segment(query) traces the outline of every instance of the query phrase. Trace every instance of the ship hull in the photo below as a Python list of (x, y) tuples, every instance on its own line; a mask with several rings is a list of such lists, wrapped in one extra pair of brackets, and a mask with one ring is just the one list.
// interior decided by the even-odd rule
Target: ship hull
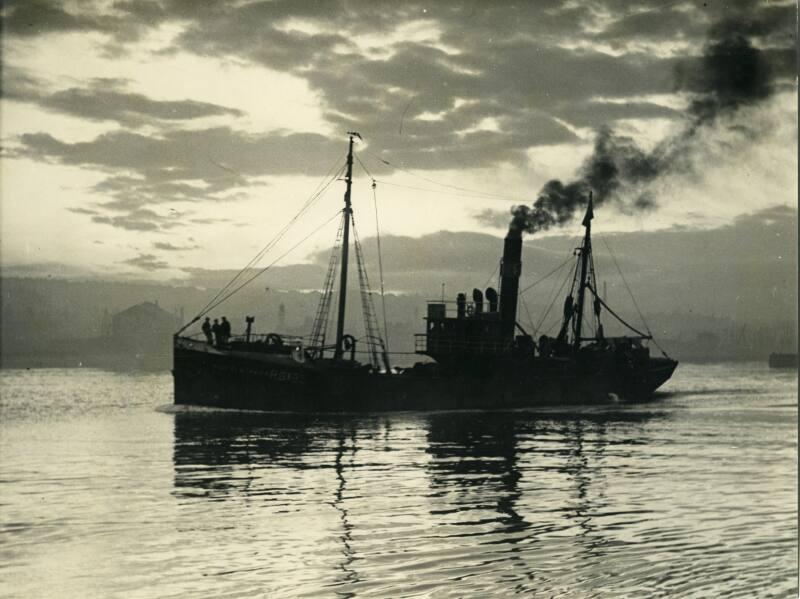
[(592, 368), (569, 362), (546, 361), (518, 363), (512, 361), (488, 371), (443, 371), (434, 367), (422, 367), (409, 369), (400, 374), (381, 374), (347, 361), (295, 361), (289, 356), (220, 350), (196, 340), (179, 338), (175, 341), (173, 374), (176, 404), (282, 412), (374, 412), (416, 410), (504, 409), (575, 404), (600, 404), (620, 400), (642, 400), (651, 397), (653, 392), (670, 377), (676, 365), (673, 360), (651, 359), (645, 367), (633, 372)]
[(771, 353), (768, 362), (770, 368), (798, 369), (798, 358), (798, 353)]

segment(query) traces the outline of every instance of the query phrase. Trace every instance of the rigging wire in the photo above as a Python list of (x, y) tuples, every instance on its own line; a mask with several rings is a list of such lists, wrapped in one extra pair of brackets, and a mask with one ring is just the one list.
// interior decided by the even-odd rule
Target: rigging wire
[(344, 168), (343, 165), (332, 178), (320, 189), (318, 184), (317, 189), (290, 221), (234, 276), (204, 307), (197, 316), (195, 320), (199, 319), (211, 309), (210, 306), (223, 294), (251, 267), (262, 259), (266, 253), (278, 243), (289, 229), (321, 196), (324, 192), (339, 176)]
[(395, 183), (380, 179), (377, 179), (377, 182), (390, 186), (408, 189), (418, 191), (422, 191), (458, 197), (469, 197), (479, 199), (495, 199), (508, 201), (519, 202), (518, 199), (496, 196), (491, 196), (481, 195), (480, 193), (462, 192), (450, 192), (428, 188), (411, 186)]
[(257, 252), (255, 256), (221, 289), (217, 293), (198, 313), (196, 317), (183, 327), (181, 331), (200, 319), (212, 309), (222, 303), (217, 301), (246, 271), (262, 259), (266, 253), (274, 247), (291, 227), (322, 195), (341, 174), (345, 167), (343, 164), (331, 178), (330, 174), (336, 166), (342, 159), (337, 159), (317, 186), (314, 191), (299, 210), (269, 242)]
[[(569, 275), (565, 277), (557, 291), (552, 294), (549, 305), (539, 321), (535, 329), (535, 333), (537, 334), (546, 319), (556, 300), (560, 295), (568, 280), (573, 279), (572, 268)], [(577, 271), (577, 263), (576, 261), (574, 268)], [(549, 332), (552, 327), (546, 331)], [(555, 282), (553, 287), (555, 290)]]
[(363, 254), (356, 227), (354, 217), (351, 212), (350, 218), (352, 223), (354, 242), (362, 304), (362, 310), (367, 344), (371, 352), (371, 361), (374, 368), (380, 368), (379, 354), (383, 359), (384, 365), (388, 373), (391, 368), (386, 351), (386, 346), (381, 336), (380, 331), (375, 315), (375, 311)]
[(553, 320), (549, 327), (547, 329), (543, 330), (543, 334), (546, 335), (550, 334), (550, 333), (556, 329), (556, 327), (560, 326), (562, 322), (562, 318), (561, 317), (557, 317), (557, 318)]
[[(387, 315), (385, 297), (384, 272), (382, 262), (382, 255), (380, 229), (379, 220), (377, 199), (376, 194), (376, 181), (373, 179), (372, 185), (376, 227), (376, 235), (378, 258), (379, 273), (383, 320), (386, 351), (388, 351), (389, 345), (389, 335), (387, 323)], [(360, 159), (357, 161), (363, 166)], [(369, 174), (366, 168), (363, 169)]]
[(340, 165), (338, 170), (335, 175), (334, 179), (338, 179), (341, 175), (345, 167), (344, 160), (346, 157), (346, 153), (338, 158), (331, 166), (323, 177), (320, 181), (315, 189), (312, 193), (312, 195), (316, 194), (325, 183), (333, 172), (337, 164)]
[(322, 357), (325, 347), (325, 340), (328, 336), (328, 329), (331, 303), (337, 272), (345, 222), (346, 215), (343, 211), (333, 247), (330, 254), (326, 276), (312, 327), (310, 342), (311, 348), (316, 348), (317, 356)]
[(478, 194), (485, 197), (493, 197), (499, 199), (518, 201), (517, 199), (513, 199), (503, 195), (472, 189), (457, 186), (440, 182), (435, 180), (418, 174), (408, 169), (396, 165), (367, 150), (362, 150), (380, 162), (397, 170), (399, 170), (430, 183), (460, 191), (474, 194)]
[(647, 335), (646, 335), (630, 324), (623, 319), (600, 298), (596, 290), (593, 286), (587, 286), (592, 292), (595, 297), (606, 310), (608, 312), (622, 324), (631, 330), (638, 335), (644, 337), (648, 337), (652, 339), (652, 334), (648, 327), (647, 331)]
[(500, 267), (501, 261), (498, 261), (496, 266), (494, 270), (489, 276), (483, 286), (483, 288), (486, 288), (489, 284), (494, 276), (498, 271)]
[(341, 214), (341, 210), (337, 210), (333, 215), (321, 224), (269, 264), (261, 269), (249, 278), (212, 305), (207, 311), (212, 310), (218, 306), (262, 274), (268, 270), (283, 258), (323, 228)]
[[(604, 236), (601, 238), (606, 248), (611, 256), (617, 270), (632, 300), (634, 306), (650, 338), (665, 357), (669, 358), (667, 353), (658, 343), (653, 336), (650, 328), (642, 313), (618, 263), (614, 254)], [(613, 312), (605, 303), (601, 298), (601, 302), (613, 315)], [(626, 324), (619, 316), (617, 316), (618, 320)], [(631, 329), (636, 330), (628, 325), (627, 324)], [(597, 296), (596, 291), (594, 296)]]
[(375, 182), (375, 180), (371, 173), (367, 168), (365, 164), (361, 161), (360, 157), (356, 154), (354, 154), (355, 157), (360, 166), (361, 166), (369, 178), (374, 182)]
[(630, 296), (634, 306), (638, 314), (648, 333), (648, 334), (652, 335), (649, 327), (627, 282), (621, 270), (614, 254), (605, 238), (601, 238), (612, 259), (623, 282)]
[(573, 261), (573, 257), (569, 257), (563, 262), (558, 266), (536, 281), (519, 292), (520, 297), (522, 295), (560, 270), (569, 263)]
[(385, 297), (385, 291), (384, 274), (382, 262), (382, 254), (380, 230), (378, 208), (376, 192), (377, 182), (369, 170), (358, 155), (354, 155), (357, 162), (372, 181), (373, 202), (374, 208), (376, 228), (376, 238), (378, 259), (381, 299), (382, 308), (383, 330), (385, 341), (385, 348), (384, 353), (388, 353), (389, 343), (389, 335), (387, 323), (387, 315)]
[(522, 299), (522, 304), (525, 310), (527, 317), (527, 323), (531, 329), (535, 329), (531, 315), (526, 302), (524, 296), (520, 296), (521, 301)]
[(373, 202), (374, 208), (376, 227), (376, 238), (378, 259), (381, 299), (382, 308), (383, 330), (385, 341), (385, 346), (384, 353), (388, 353), (389, 343), (389, 335), (387, 323), (387, 315), (385, 297), (385, 289), (381, 242), (379, 218), (377, 199), (376, 192), (377, 182), (359, 156), (355, 155), (356, 160), (367, 175), (372, 181)]

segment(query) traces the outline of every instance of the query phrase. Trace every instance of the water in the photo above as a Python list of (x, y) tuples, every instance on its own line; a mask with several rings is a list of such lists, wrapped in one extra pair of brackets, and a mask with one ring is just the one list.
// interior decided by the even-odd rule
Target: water
[(171, 399), (170, 374), (118, 374), (88, 370), (2, 371), (0, 441), (0, 595), (12, 597), (503, 597), (518, 593), (538, 597), (797, 597), (797, 374), (754, 365), (681, 366), (657, 401), (639, 405), (508, 413), (441, 413), (309, 418), (206, 411), (164, 412)]

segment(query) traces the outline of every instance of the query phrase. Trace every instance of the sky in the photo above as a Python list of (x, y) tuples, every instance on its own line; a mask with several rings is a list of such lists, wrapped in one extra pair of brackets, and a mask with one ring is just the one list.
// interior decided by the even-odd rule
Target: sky
[(359, 235), (374, 237), (377, 204), (382, 236), (452, 243), (446, 232), (506, 234), (514, 207), (529, 235), (578, 234), (588, 190), (595, 196), (595, 231), (607, 232), (726, 227), (749, 214), (797, 205), (797, 149), (796, 8), (794, 2), (639, 2), (614, 0), (513, 2), (245, 1), (9, 1), (2, 5), (2, 96), (0, 100), (0, 215), (2, 266), (17, 273), (58, 276), (73, 274), (172, 280), (206, 269), (231, 269), (244, 265), (311, 199), (311, 205), (263, 261), (310, 262), (333, 242), (344, 188), (338, 169), (344, 164), (349, 131), (358, 131), (353, 198)]

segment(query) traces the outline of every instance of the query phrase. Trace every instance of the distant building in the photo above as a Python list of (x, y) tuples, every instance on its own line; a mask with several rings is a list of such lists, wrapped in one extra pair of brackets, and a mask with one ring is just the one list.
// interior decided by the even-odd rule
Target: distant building
[(114, 340), (139, 350), (153, 350), (167, 346), (171, 343), (171, 336), (181, 325), (179, 317), (160, 308), (157, 302), (143, 302), (113, 315), (111, 325), (111, 336)]

